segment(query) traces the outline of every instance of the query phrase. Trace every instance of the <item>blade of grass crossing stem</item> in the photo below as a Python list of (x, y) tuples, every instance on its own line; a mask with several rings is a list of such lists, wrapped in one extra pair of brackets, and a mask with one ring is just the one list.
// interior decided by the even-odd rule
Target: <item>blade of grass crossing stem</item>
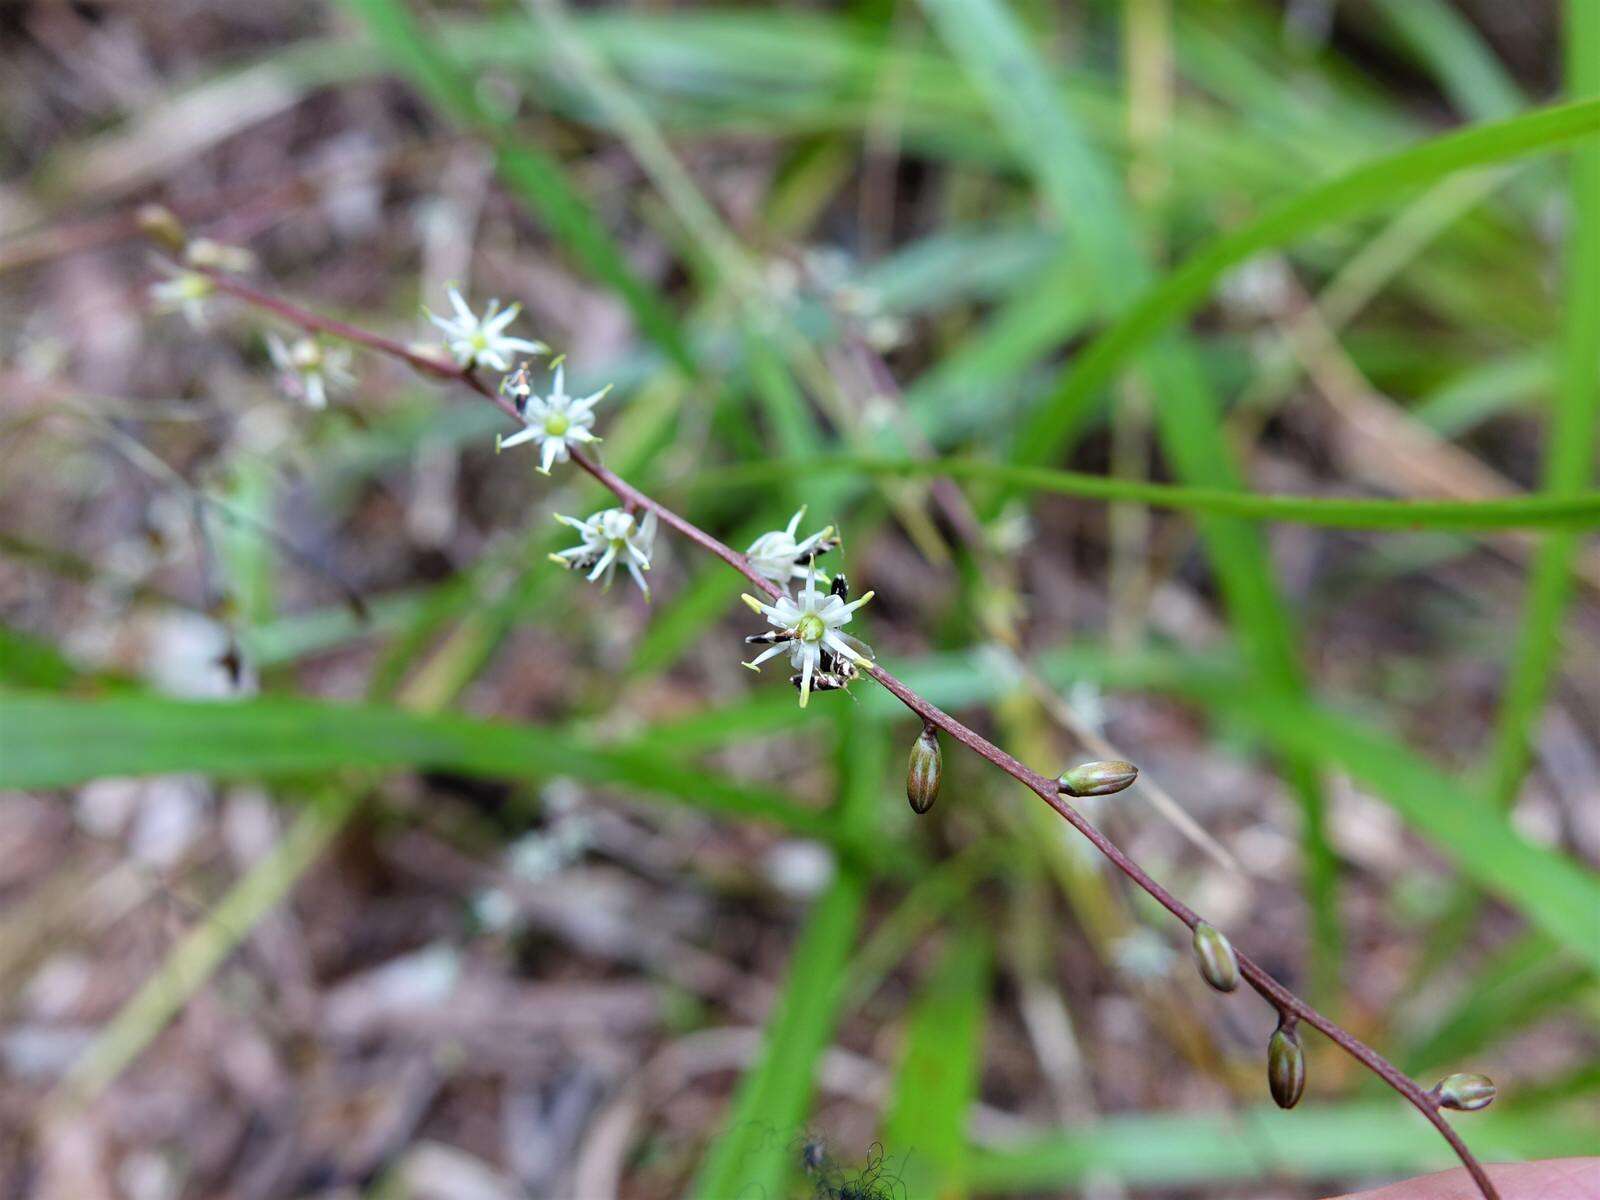
[(1591, 971), (1600, 974), (1600, 925), (1592, 917), (1600, 908), (1600, 878), (1558, 852), (1526, 840), (1514, 830), (1507, 818), (1472, 788), (1383, 731), (1316, 702), (1266, 693), (1229, 669), (1221, 671), (1201, 660), (1167, 659), (1147, 652), (1140, 660), (1099, 652), (1047, 660), (1046, 678), (1067, 682), (1088, 679), (1110, 687), (1147, 689), (1186, 697), (1283, 754), (1316, 755), (1341, 769), (1385, 801), (1410, 828), (1437, 849), (1470, 881), (1496, 896), (1568, 950)]
[[(1256, 530), (1237, 520), (1210, 516), (1199, 521), (1234, 630), (1254, 674), (1278, 694), (1302, 699), (1307, 693), (1307, 683), (1290, 620), (1275, 583), (1266, 550)], [(1160, 398), (1153, 407), (1165, 454), (1185, 478), (1242, 490), (1213, 402), (1192, 356), (1168, 339), (1153, 346), (1145, 361), (1153, 394)], [(1326, 804), (1314, 752), (1283, 756), (1281, 770), (1301, 804), (1303, 868), (1313, 927), (1311, 954), (1314, 993), (1329, 1004), (1338, 993), (1343, 936), (1338, 911), (1338, 863), (1326, 833)]]
[(955, 1200), (966, 1195), (967, 1117), (975, 1099), (982, 1054), (984, 1018), (989, 988), (991, 951), (987, 938), (974, 926), (964, 925), (944, 954), (938, 968), (913, 1005), (900, 1062), (882, 1131), (886, 1173), (897, 1175), (909, 1194)]
[[(1574, 149), (1571, 164), (1571, 217), (1567, 256), (1567, 280), (1556, 405), (1547, 431), (1543, 491), (1550, 496), (1580, 494), (1594, 473), (1596, 412), (1600, 405), (1600, 142), (1591, 141)], [(1502, 806), (1514, 802), (1530, 758), (1530, 741), (1549, 690), (1551, 672), (1558, 654), (1564, 614), (1573, 588), (1573, 559), (1580, 540), (1576, 533), (1547, 534), (1535, 559), (1521, 627), (1502, 704), (1489, 775), (1490, 794)], [(1600, 97), (1600, 4), (1592, 0), (1569, 0), (1565, 8), (1568, 88), (1576, 100)]]
[(1285, 246), (1317, 230), (1388, 203), (1456, 171), (1501, 162), (1589, 138), (1600, 131), (1600, 100), (1542, 109), (1507, 121), (1468, 128), (1371, 162), (1299, 194), (1195, 251), (1148, 289), (1076, 358), (1047, 403), (1043, 405), (1017, 442), (1031, 462), (1050, 462), (1083, 420), (1091, 404), (1129, 360), (1165, 328), (1189, 315), (1205, 301), (1216, 282), (1232, 268), (1263, 252)]
[[(760, 1057), (740, 1081), (724, 1130), (707, 1152), (690, 1194), (703, 1200), (720, 1200), (735, 1196), (779, 1196), (799, 1164), (789, 1144), (809, 1109), (816, 1067), (831, 1041), (840, 1010), (849, 959), (862, 915), (869, 879), (860, 863), (845, 863), (810, 912), (791, 958), (788, 975), (768, 1022)], [(841, 711), (837, 725), (841, 802), (836, 816), (851, 836), (871, 825), (886, 760), (882, 726)]]
[(1300, 702), (1262, 694), (1226, 694), (1205, 685), (1190, 694), (1206, 697), (1220, 715), (1236, 715), (1283, 752), (1325, 756), (1382, 796), (1409, 825), (1422, 834), (1476, 882), (1525, 914), (1532, 922), (1580, 956), (1592, 970), (1600, 970), (1600, 924), (1593, 915), (1600, 910), (1600, 880), (1573, 861), (1522, 838), (1486, 800), (1398, 742), (1341, 715)]
[[(970, 72), (1050, 202), (1083, 249), (1108, 301), (1118, 310), (1153, 276), (1127, 214), (1130, 207), (1114, 174), (1089, 143), (1023, 31), (1000, 0), (923, 0), (923, 5), (952, 52)], [(1258, 676), (1275, 691), (1297, 696), (1304, 692), (1304, 677), (1288, 616), (1276, 589), (1265, 548), (1254, 530), (1231, 520), (1211, 519), (1200, 524), (1236, 633)], [(1241, 483), (1221, 422), (1220, 409), (1189, 347), (1173, 334), (1147, 350), (1143, 364), (1154, 396), (1157, 426), (1165, 452), (1188, 482), (1238, 491)], [(1285, 764), (1285, 775), (1301, 802), (1307, 890), (1313, 917), (1314, 996), (1327, 1003), (1338, 987), (1341, 935), (1335, 892), (1337, 865), (1323, 828), (1324, 802), (1313, 759), (1298, 755)], [(1017, 445), (1017, 456), (1038, 463), (1060, 451), (1060, 437), (1045, 451), (1028, 434)]]
[(365, 25), (396, 67), (453, 120), (487, 139), (493, 145), (497, 170), (507, 187), (546, 222), (554, 236), (586, 266), (622, 296), (642, 329), (687, 375), (697, 374), (689, 342), (668, 303), (635, 274), (618, 245), (596, 217), (594, 208), (569, 182), (562, 164), (538, 147), (514, 139), (505, 121), (490, 111), (479, 98), (471, 77), (446, 55), (439, 39), (424, 29), (401, 0), (341, 0)]

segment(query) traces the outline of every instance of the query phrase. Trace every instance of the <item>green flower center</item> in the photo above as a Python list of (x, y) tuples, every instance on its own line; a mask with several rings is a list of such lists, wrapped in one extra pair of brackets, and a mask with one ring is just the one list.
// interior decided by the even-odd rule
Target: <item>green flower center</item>
[(820, 617), (813, 613), (807, 613), (800, 618), (796, 626), (796, 636), (801, 640), (807, 642), (819, 642), (826, 631), (826, 625)]
[(569, 430), (571, 422), (565, 414), (559, 413), (553, 413), (546, 418), (544, 425), (545, 432), (551, 436), (562, 436)]

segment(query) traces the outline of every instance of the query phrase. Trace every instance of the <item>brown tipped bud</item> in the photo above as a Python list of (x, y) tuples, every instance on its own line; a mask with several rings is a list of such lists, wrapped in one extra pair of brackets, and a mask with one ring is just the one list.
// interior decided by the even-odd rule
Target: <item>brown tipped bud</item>
[(163, 205), (148, 203), (139, 207), (134, 218), (141, 233), (162, 248), (175, 254), (182, 253), (187, 243), (187, 232), (175, 214)]
[(1058, 790), (1074, 797), (1082, 797), (1106, 795), (1124, 791), (1137, 779), (1138, 768), (1125, 761), (1111, 760), (1085, 763), (1070, 769), (1058, 778)]
[(910, 753), (906, 781), (907, 797), (911, 807), (919, 815), (929, 811), (937, 798), (942, 774), (942, 753), (936, 731), (931, 725), (926, 725), (915, 742)]
[(1207, 983), (1216, 990), (1223, 992), (1233, 992), (1239, 984), (1239, 972), (1237, 958), (1229, 939), (1209, 924), (1201, 922), (1194, 928), (1193, 941), (1194, 954), (1200, 972)]
[(1435, 1087), (1434, 1094), (1440, 1106), (1461, 1111), (1476, 1111), (1488, 1107), (1496, 1098), (1496, 1087), (1492, 1080), (1482, 1074), (1458, 1073), (1447, 1077)]
[(1272, 1098), (1280, 1108), (1291, 1109), (1298, 1103), (1303, 1093), (1306, 1081), (1306, 1069), (1304, 1053), (1297, 1034), (1292, 1027), (1280, 1024), (1268, 1043), (1268, 1080)]

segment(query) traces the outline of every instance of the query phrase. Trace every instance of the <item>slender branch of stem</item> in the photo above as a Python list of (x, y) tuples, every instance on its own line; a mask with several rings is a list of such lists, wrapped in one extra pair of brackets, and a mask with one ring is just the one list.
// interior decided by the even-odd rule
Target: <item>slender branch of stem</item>
[[(1060, 795), (1056, 779), (1040, 774), (927, 700), (881, 666), (867, 663), (861, 669), (927, 724), (936, 727), (1031, 790), (1081, 834), (1126, 877), (1192, 930), (1203, 918), (1165, 889)], [(1301, 1020), (1326, 1035), (1335, 1045), (1368, 1068), (1424, 1115), (1454, 1150), (1486, 1200), (1499, 1200), (1497, 1191), (1481, 1165), (1443, 1116), (1437, 1099), (1377, 1052), (1295, 995), (1244, 954), (1237, 955), (1242, 978), (1287, 1021)], [(520, 422), (515, 406), (487, 385), (471, 370), (422, 354), (396, 341), (314, 313), (221, 274), (207, 271), (219, 290), (307, 330), (341, 338), (400, 359), (432, 377), (461, 382)], [(746, 557), (641, 491), (591, 457), (574, 449), (570, 459), (631, 507), (653, 511), (661, 521), (704, 550), (722, 559), (770, 599), (776, 599), (783, 592), (753, 569)]]
[(495, 405), (514, 420), (522, 421), (512, 402), (483, 382), (471, 368), (459, 366), (447, 359), (433, 357), (398, 341), (301, 307), (210, 268), (190, 268), (209, 278), (218, 291), (273, 314), (307, 331), (326, 334), (401, 360), (420, 372), (436, 378), (464, 384)]

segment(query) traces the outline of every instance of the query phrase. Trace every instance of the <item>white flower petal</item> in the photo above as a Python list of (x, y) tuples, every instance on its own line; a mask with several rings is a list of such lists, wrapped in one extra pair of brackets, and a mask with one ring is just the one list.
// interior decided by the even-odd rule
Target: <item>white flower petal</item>
[(533, 426), (528, 426), (515, 434), (501, 439), (498, 446), (502, 449), (509, 448), (542, 436), (542, 431)]

